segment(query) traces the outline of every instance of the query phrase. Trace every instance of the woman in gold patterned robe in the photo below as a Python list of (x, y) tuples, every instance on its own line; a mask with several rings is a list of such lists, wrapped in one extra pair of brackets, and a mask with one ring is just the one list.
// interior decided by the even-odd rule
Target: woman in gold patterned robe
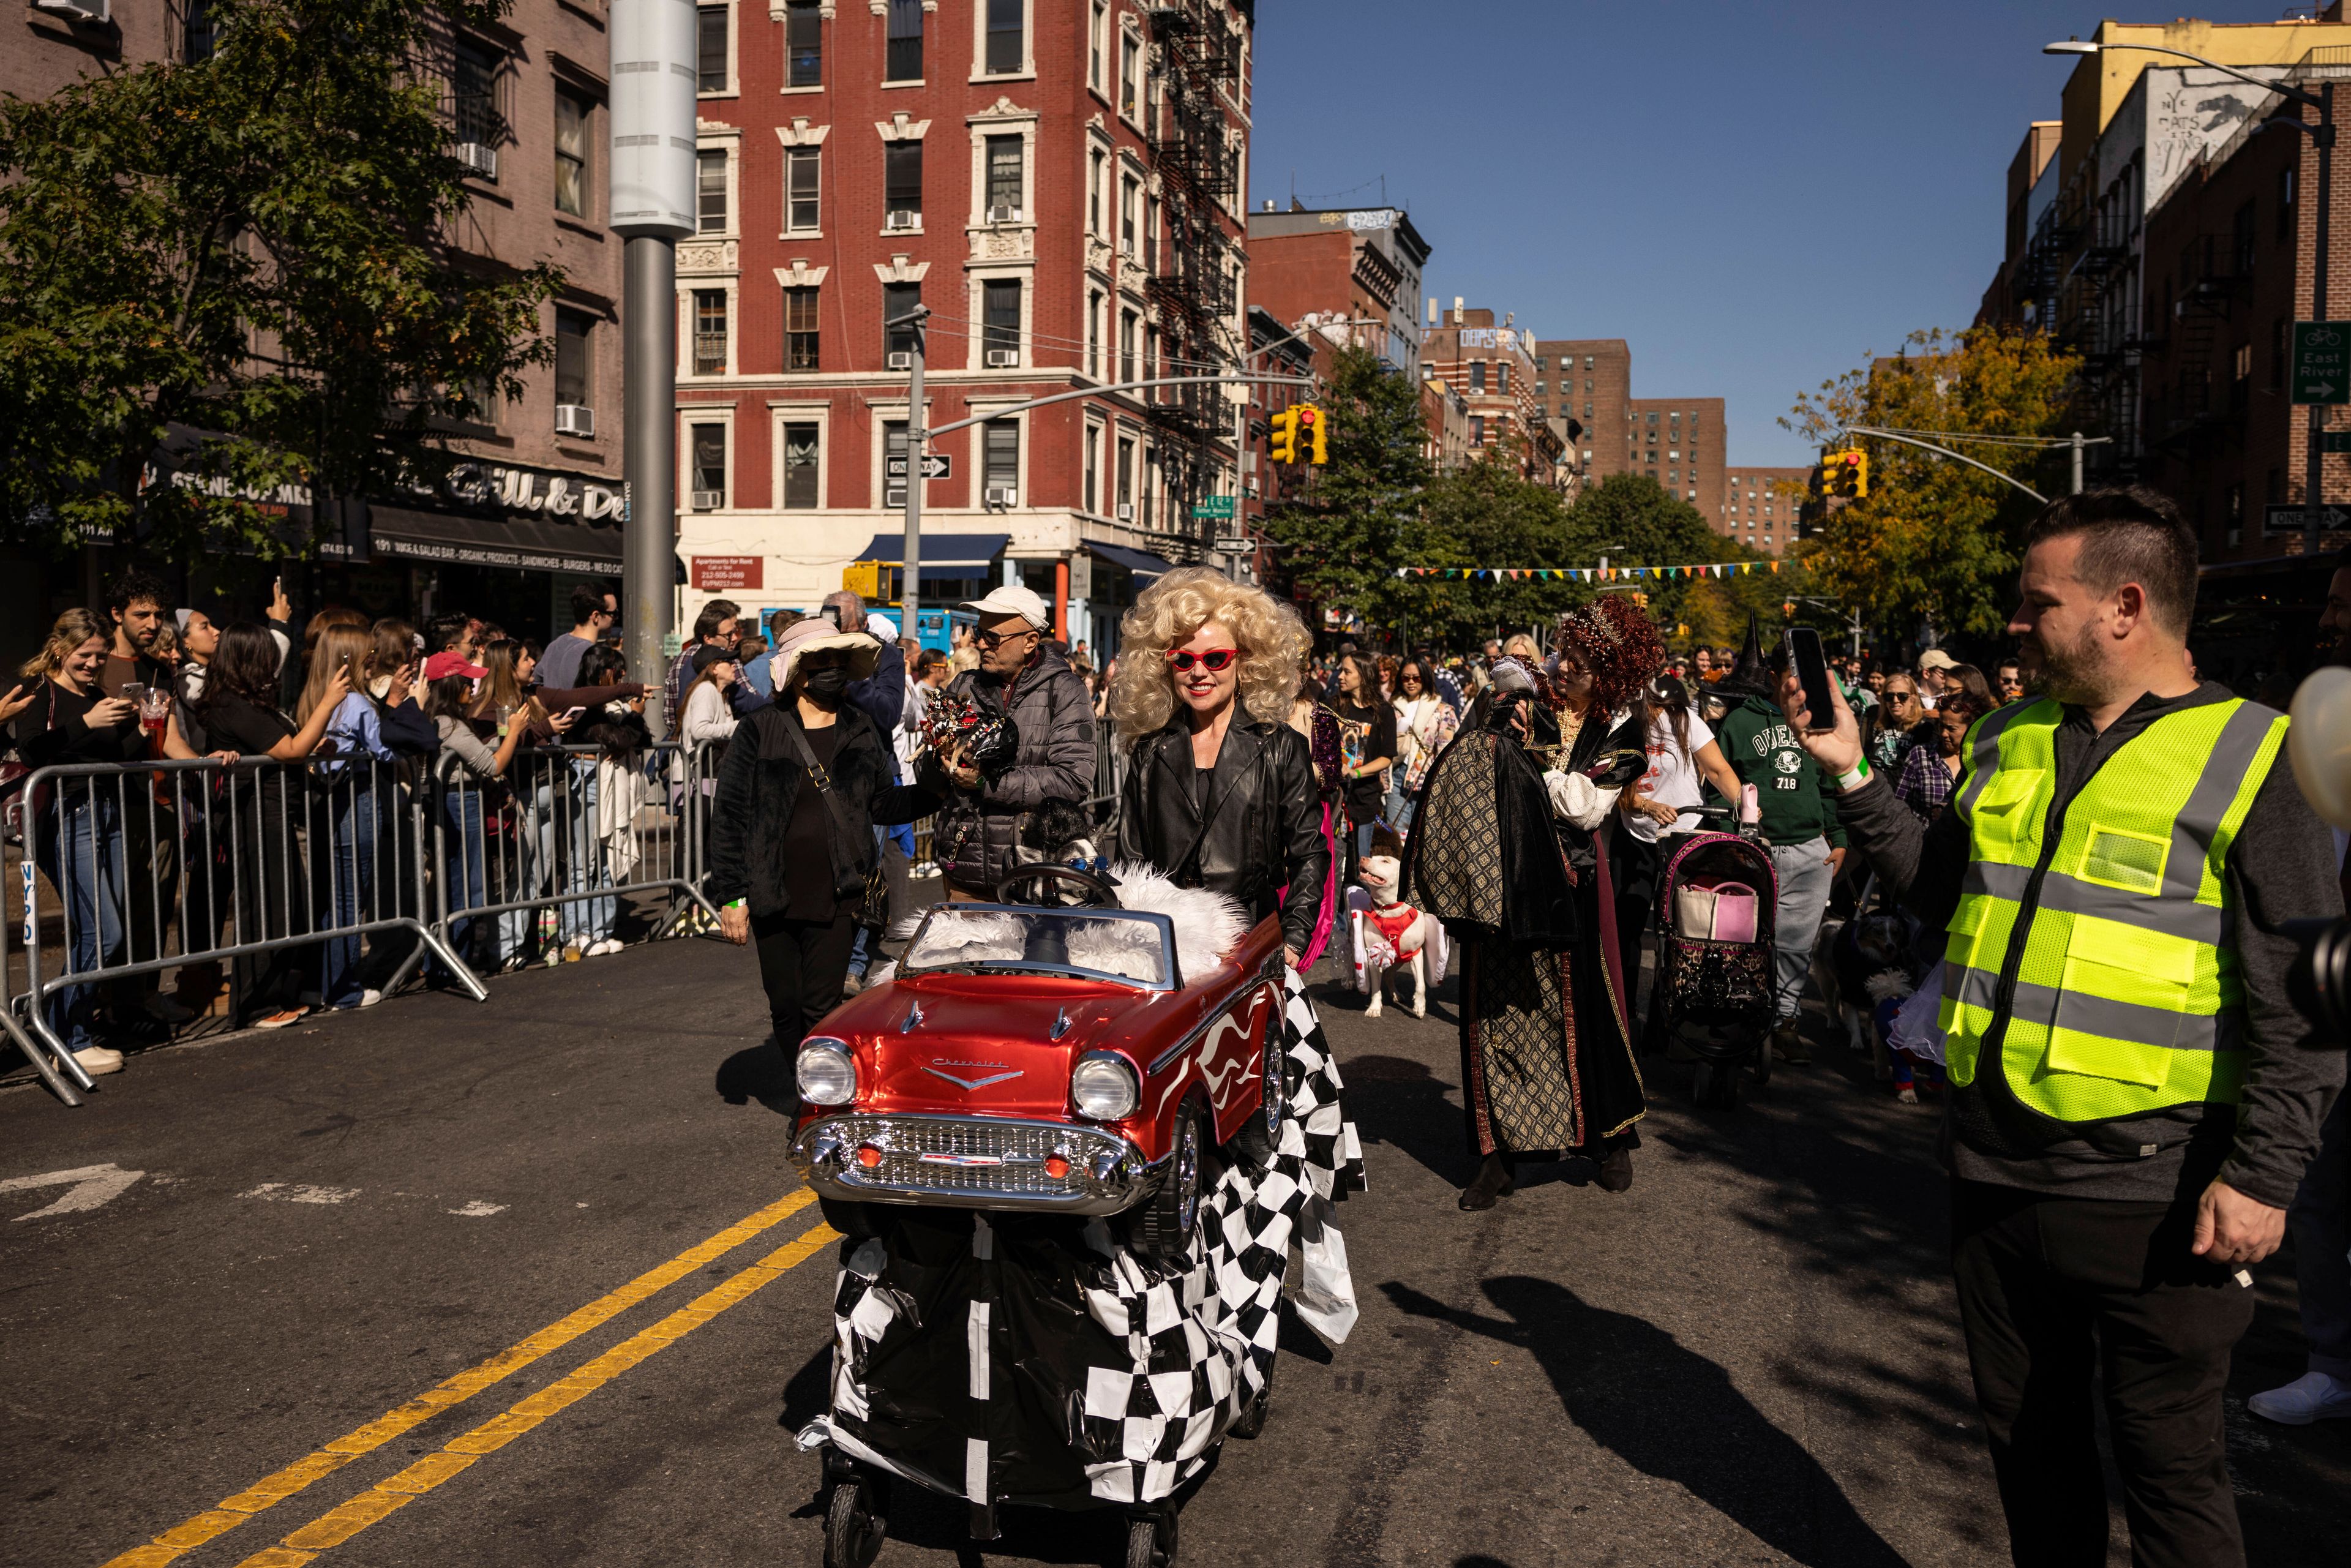
[(1498, 664), (1493, 704), (1437, 758), (1421, 793), (1405, 878), (1415, 904), (1443, 921), (1462, 949), (1459, 1009), (1468, 1134), (1480, 1170), (1458, 1199), (1463, 1209), (1484, 1209), (1513, 1190), (1516, 1163), (1524, 1158), (1588, 1158), (1600, 1164), (1599, 1184), (1611, 1193), (1626, 1190), (1646, 1101), (1627, 1022), (1634, 977), (1621, 974), (1604, 831), (1619, 790), (1646, 766), (1646, 717), (1635, 694), (1664, 659), (1647, 620), (1622, 598), (1610, 597), (1562, 620), (1554, 658), (1541, 671), (1507, 658)]

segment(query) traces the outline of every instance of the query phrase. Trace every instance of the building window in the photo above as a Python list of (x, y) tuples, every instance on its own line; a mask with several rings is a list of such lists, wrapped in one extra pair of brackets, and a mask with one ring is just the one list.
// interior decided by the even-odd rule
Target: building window
[(787, 509), (813, 509), (821, 506), (819, 485), (820, 445), (820, 425), (813, 423), (788, 423), (782, 426), (783, 463), (781, 506)]
[(1133, 520), (1133, 475), (1135, 444), (1131, 437), (1122, 437), (1117, 441), (1114, 481), (1117, 508), (1122, 520)]
[(819, 0), (789, 0), (786, 9), (786, 86), (793, 88), (814, 88), (821, 86), (822, 43), (821, 20)]
[(987, 206), (992, 213), (1002, 209), (1018, 215), (1023, 207), (1023, 138), (1018, 135), (987, 137), (985, 142)]
[(1131, 36), (1122, 35), (1120, 103), (1122, 114), (1130, 119), (1139, 119), (1139, 89), (1141, 47), (1139, 40)]
[(1011, 355), (1017, 364), (1019, 346), (1022, 288), (1019, 279), (989, 280), (983, 283), (983, 346), (987, 352), (987, 362), (994, 362), (999, 353)]
[(183, 63), (196, 64), (210, 58), (215, 51), (220, 28), (204, 0), (192, 0), (185, 9), (183, 39)]
[(1470, 445), (1480, 446), (1484, 445), (1485, 431), (1485, 421), (1482, 416), (1473, 415), (1469, 419), (1470, 434)]
[(989, 421), (983, 427), (983, 485), (986, 489), (1017, 490), (1019, 482), (1019, 425), (1013, 419)]
[(1160, 485), (1160, 469), (1155, 447), (1145, 450), (1143, 455), (1144, 472), (1141, 503), (1141, 524), (1146, 529), (1154, 527), (1155, 498)]
[(2294, 235), (2296, 220), (2297, 169), (2290, 165), (2280, 170), (2277, 186), (2277, 236), (2281, 239), (2290, 238)]
[[(471, 39), (462, 37), (455, 43), (452, 74), (453, 118), (457, 143), (496, 149), (505, 139), (505, 127), (497, 99), (501, 60), (496, 53)], [(495, 180), (494, 164), (491, 171), (473, 170), (481, 178)]]
[(1099, 235), (1102, 232), (1101, 204), (1106, 159), (1104, 152), (1098, 148), (1090, 152), (1090, 175), (1088, 192), (1087, 222), (1089, 234)]
[(722, 424), (697, 424), (691, 427), (692, 486), (696, 509), (708, 509), (723, 504), (726, 485), (726, 427)]
[(1092, 512), (1099, 506), (1099, 460), (1102, 431), (1100, 427), (1089, 424), (1085, 429), (1083, 441), (1082, 493), (1080, 509)]
[(723, 150), (705, 150), (696, 154), (697, 232), (705, 234), (723, 233), (728, 228), (727, 153)]
[(704, 93), (725, 93), (728, 87), (728, 49), (729, 9), (724, 5), (705, 5), (697, 10), (697, 91)]
[(908, 213), (919, 217), (922, 207), (923, 142), (917, 140), (904, 140), (885, 144), (885, 210), (892, 213)]
[(554, 204), (557, 211), (581, 217), (588, 215), (590, 126), (593, 109), (590, 101), (575, 93), (559, 87), (556, 93)]
[(883, 312), (885, 354), (911, 352), (914, 347), (914, 331), (912, 323), (892, 326), (885, 324), (897, 318), (911, 313), (922, 301), (919, 283), (890, 283), (883, 286)]
[(785, 369), (791, 371), (815, 371), (820, 368), (819, 338), (819, 290), (812, 287), (787, 288), (784, 292), (786, 344)]
[(2285, 384), (2288, 358), (2288, 324), (2286, 319), (2280, 317), (2273, 322), (2270, 361), (2269, 387), (2273, 392), (2283, 388)]
[(1025, 62), (1025, 31), (1024, 14), (1026, 0), (987, 0), (986, 72), (992, 75), (1019, 72)]
[(1142, 379), (1138, 363), (1139, 343), (1139, 317), (1131, 310), (1121, 311), (1119, 339), (1120, 369), (1119, 379), (1122, 383), (1137, 382)]
[(924, 76), (923, 0), (888, 0), (885, 81), (920, 81)]
[(1103, 297), (1099, 290), (1089, 290), (1085, 329), (1086, 371), (1089, 375), (1100, 378), (1100, 328), (1102, 317)]
[(2235, 211), (2232, 220), (2232, 233), (2233, 273), (2241, 277), (2252, 272), (2255, 258), (2256, 204), (2249, 199)]
[(1121, 234), (1123, 249), (1131, 256), (1139, 249), (1140, 183), (1130, 175), (1121, 181)]
[(705, 289), (694, 291), (693, 373), (696, 375), (720, 375), (726, 371), (728, 324), (727, 296), (724, 289)]
[(790, 149), (787, 155), (787, 202), (786, 225), (787, 232), (813, 234), (820, 228), (820, 152), (818, 148)]
[(1488, 366), (1486, 361), (1472, 361), (1470, 367), (1470, 390), (1473, 394), (1483, 394), (1488, 389)]
[(554, 390), (558, 405), (593, 406), (592, 367), (593, 319), (583, 311), (559, 307), (555, 310), (555, 343)]
[(1103, 0), (1093, 0), (1090, 35), (1089, 70), (1089, 86), (1098, 92), (1106, 89), (1105, 65), (1105, 40), (1108, 29), (1109, 9)]
[[(907, 465), (908, 423), (903, 420), (892, 420), (884, 423), (883, 505), (887, 507), (904, 507), (906, 499), (906, 477), (904, 470)], [(891, 466), (894, 462), (901, 471), (893, 473)]]

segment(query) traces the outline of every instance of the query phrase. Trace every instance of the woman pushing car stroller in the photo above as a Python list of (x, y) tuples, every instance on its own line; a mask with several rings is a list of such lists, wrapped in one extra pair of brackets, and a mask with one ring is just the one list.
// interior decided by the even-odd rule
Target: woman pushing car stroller
[(1462, 945), (1461, 1033), (1468, 1137), (1480, 1170), (1458, 1199), (1462, 1209), (1483, 1210), (1513, 1190), (1516, 1162), (1524, 1157), (1593, 1159), (1604, 1190), (1625, 1191), (1646, 1102), (1627, 1023), (1631, 986), (1622, 968), (1604, 832), (1620, 789), (1646, 768), (1645, 724), (1630, 705), (1642, 685), (1663, 667), (1664, 652), (1645, 615), (1622, 598), (1608, 597), (1562, 618), (1546, 669), (1507, 657), (1497, 662), (1491, 705), (1435, 762), (1422, 795), (1405, 877), (1413, 904), (1441, 920)]

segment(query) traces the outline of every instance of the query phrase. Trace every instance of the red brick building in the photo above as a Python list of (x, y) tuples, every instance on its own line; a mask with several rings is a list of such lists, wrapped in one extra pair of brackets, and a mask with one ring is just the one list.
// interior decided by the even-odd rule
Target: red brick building
[(1465, 308), (1459, 301), (1425, 331), (1422, 347), (1422, 375), (1440, 382), (1468, 405), (1470, 456), (1479, 458), (1494, 448), (1515, 452), (1523, 476), (1546, 485), (1563, 483), (1569, 473), (1563, 435), (1535, 413), (1534, 339), (1507, 320), (1498, 327), (1491, 309)]
[[(1611, 473), (1625, 472), (1624, 455), (1613, 439), (1600, 439), (1603, 432), (1612, 436), (1624, 423), (1624, 413), (1631, 399), (1629, 347), (1624, 340), (1538, 340), (1535, 345), (1536, 418), (1547, 420), (1561, 440), (1573, 449), (1578, 487), (1594, 484)], [(1572, 420), (1582, 428), (1571, 441), (1568, 427)]]
[(1726, 404), (1721, 398), (1628, 399), (1623, 425), (1625, 472), (1643, 473), (1710, 519), (1721, 517), (1725, 500)]
[(934, 443), (954, 469), (925, 492), (926, 602), (1015, 578), (1044, 593), (1071, 638), (1105, 648), (1119, 609), (1162, 562), (1200, 559), (1222, 526), (1192, 518), (1196, 497), (1236, 494), (1242, 395), (1218, 385), (1094, 394), (1022, 413), (1025, 401), (1162, 375), (1203, 373), (1244, 353), (1242, 209), (1246, 174), (1253, 7), (1244, 0), (1195, 0), (1148, 8), (1127, 0), (985, 0), (938, 6), (935, 0), (726, 0), (701, 7), (724, 73), (701, 94), (702, 233), (679, 249), (681, 553), (756, 561), (755, 582), (728, 595), (751, 606), (811, 606), (857, 559), (894, 559), (902, 499), (884, 463), (905, 441), (908, 335), (881, 324), (918, 303), (928, 307), (925, 423), (987, 420)]
[(1782, 555), (1796, 538), (1797, 514), (1811, 470), (1804, 467), (1741, 467), (1725, 476), (1723, 502), (1708, 518), (1717, 531), (1766, 554)]

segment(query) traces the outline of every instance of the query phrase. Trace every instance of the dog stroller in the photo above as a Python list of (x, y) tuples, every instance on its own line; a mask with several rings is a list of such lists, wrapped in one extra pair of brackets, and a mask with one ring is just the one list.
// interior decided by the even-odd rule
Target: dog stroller
[(1759, 1084), (1769, 1079), (1770, 1037), (1774, 1019), (1776, 876), (1770, 856), (1760, 841), (1740, 833), (1698, 833), (1674, 850), (1660, 882), (1656, 916), (1658, 964), (1649, 1018), (1650, 1040), (1660, 1049), (1678, 1040), (1698, 1058), (1693, 1095), (1701, 1103), (1726, 1107), (1736, 1103), (1741, 1067), (1750, 1068)]

